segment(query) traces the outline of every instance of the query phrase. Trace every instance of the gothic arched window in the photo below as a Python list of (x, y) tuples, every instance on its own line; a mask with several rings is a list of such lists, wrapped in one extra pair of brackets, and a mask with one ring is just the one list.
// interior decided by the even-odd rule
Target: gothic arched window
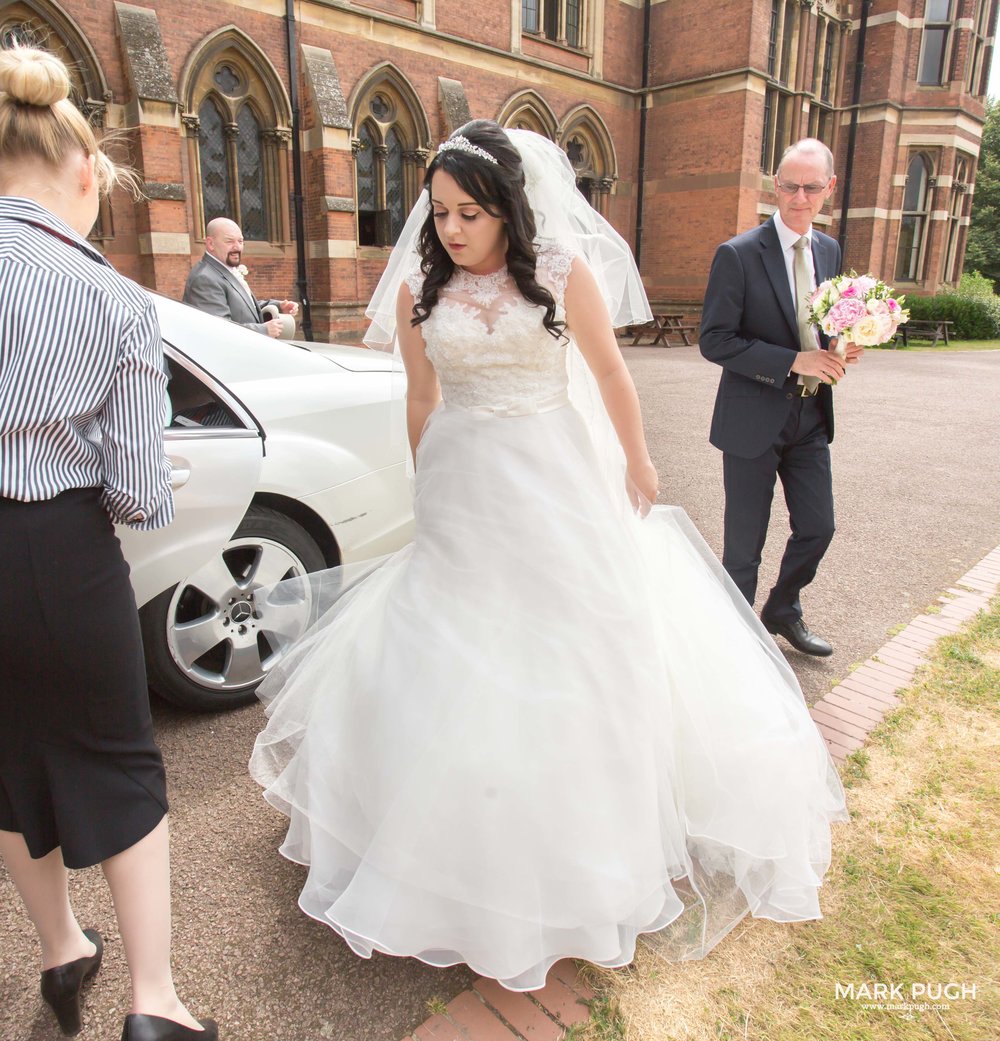
[(577, 187), (595, 209), (607, 217), (608, 199), (616, 178), (616, 167), (613, 144), (609, 132), (597, 113), (588, 107), (580, 106), (568, 115), (559, 134), (559, 140), (568, 157), (576, 175)]
[(189, 144), (189, 161), (195, 188), (193, 196), (196, 233), (200, 236), (211, 219), (224, 216), (240, 224), (245, 240), (287, 244), (290, 240), (288, 152), (291, 140), (290, 117), (280, 83), (264, 57), (231, 30), (207, 42), (189, 67), (185, 95), (187, 111), (183, 118)]
[(523, 90), (515, 93), (504, 103), (496, 119), (501, 126), (511, 129), (527, 129), (553, 140), (557, 137), (558, 120), (548, 103), (538, 94), (531, 90)]
[(357, 88), (353, 106), (355, 131), (353, 143), (355, 163), (358, 244), (362, 246), (387, 247), (396, 243), (407, 215), (419, 192), (429, 151), (427, 147), (429, 134), (417, 97), (405, 79), (390, 66), (383, 66)]
[[(71, 86), (70, 99), (93, 125), (100, 143), (107, 105), (112, 96), (92, 47), (62, 10), (56, 5), (37, 0), (28, 3), (20, 1), (0, 5), (0, 49), (22, 46), (46, 50), (60, 58), (67, 67)], [(89, 237), (99, 247), (114, 237), (111, 198), (103, 198), (100, 203), (99, 215)], [(117, 149), (112, 145), (112, 157), (127, 162), (127, 157), (116, 155)]]

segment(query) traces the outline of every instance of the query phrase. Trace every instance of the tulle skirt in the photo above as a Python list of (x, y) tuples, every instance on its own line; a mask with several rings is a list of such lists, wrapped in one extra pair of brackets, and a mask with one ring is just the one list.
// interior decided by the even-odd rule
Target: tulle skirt
[(703, 957), (746, 913), (786, 922), (819, 918), (818, 890), (830, 859), (830, 823), (846, 817), (840, 781), (789, 667), (681, 509), (658, 506), (643, 520), (623, 509), (603, 484), (585, 425), (573, 407), (503, 418), (444, 404), (432, 415), (419, 446), (415, 492), (416, 542), (360, 570), (338, 569), (272, 590), (274, 601), (309, 602), (317, 620), (259, 689), (269, 717), (249, 764), (267, 799), (291, 818), (281, 853), (309, 868), (299, 906), (332, 928), (362, 957), (378, 951), (442, 966), (462, 963), (516, 991), (540, 988), (552, 963), (569, 956), (610, 967), (629, 963), (640, 934), (669, 958)]

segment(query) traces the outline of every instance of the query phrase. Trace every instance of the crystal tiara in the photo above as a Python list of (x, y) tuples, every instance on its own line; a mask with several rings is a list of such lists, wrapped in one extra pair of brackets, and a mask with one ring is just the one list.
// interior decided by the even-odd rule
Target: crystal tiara
[(443, 142), (438, 149), (438, 153), (450, 150), (459, 150), (486, 160), (495, 165), (499, 165), (496, 157), (484, 149), (472, 143), (469, 139), (462, 135), (456, 135)]

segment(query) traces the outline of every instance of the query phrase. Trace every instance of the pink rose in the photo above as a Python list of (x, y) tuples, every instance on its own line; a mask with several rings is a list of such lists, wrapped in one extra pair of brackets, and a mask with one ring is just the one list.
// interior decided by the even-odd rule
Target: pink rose
[(828, 317), (836, 326), (838, 330), (843, 330), (853, 325), (868, 313), (866, 306), (861, 300), (845, 298), (846, 293), (842, 293), (842, 298), (831, 308)]
[(899, 303), (893, 298), (889, 298), (886, 302), (889, 311), (894, 313), (901, 310)]
[(849, 299), (855, 298), (859, 296), (859, 291), (855, 283), (853, 281), (841, 288), (840, 293), (841, 297)]

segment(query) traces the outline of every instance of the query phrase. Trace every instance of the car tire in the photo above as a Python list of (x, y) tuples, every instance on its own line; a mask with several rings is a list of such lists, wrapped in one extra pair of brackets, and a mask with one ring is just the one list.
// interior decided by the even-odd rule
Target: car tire
[[(314, 539), (297, 523), (277, 510), (251, 505), (231, 540), (212, 560), (192, 576), (154, 598), (140, 612), (148, 681), (155, 693), (176, 706), (197, 711), (228, 710), (254, 702), (263, 675), (286, 651), (268, 634), (269, 612), (275, 609), (253, 595), (255, 589), (286, 577), (322, 570), (328, 565)], [(313, 619), (309, 601), (291, 605), (299, 610), (298, 628), (303, 629)], [(254, 585), (259, 572), (269, 580)], [(225, 589), (228, 578), (233, 586)]]

